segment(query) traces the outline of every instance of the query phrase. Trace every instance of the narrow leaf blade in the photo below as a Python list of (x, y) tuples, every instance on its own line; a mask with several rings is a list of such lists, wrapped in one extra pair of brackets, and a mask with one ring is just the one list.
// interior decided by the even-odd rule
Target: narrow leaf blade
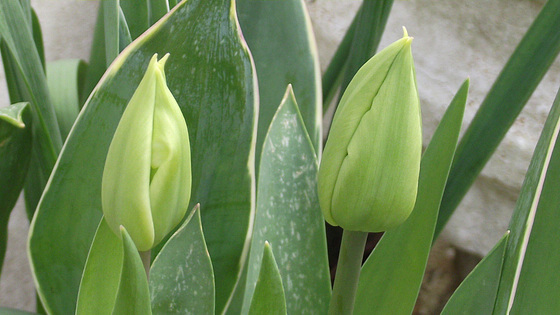
[(115, 305), (112, 314), (120, 314), (151, 315), (150, 297), (147, 278), (144, 267), (136, 247), (125, 228), (121, 226), (121, 235), (123, 246), (123, 255), (122, 270)]
[[(560, 311), (560, 304), (552, 298), (560, 294), (555, 286), (558, 276), (555, 270), (560, 262), (558, 254), (554, 252), (559, 250), (560, 242), (552, 237), (550, 233), (557, 233), (557, 220), (559, 211), (557, 187), (560, 176), (559, 171), (560, 157), (559, 153), (560, 115), (560, 90), (554, 102), (538, 142), (521, 190), (510, 224), (511, 235), (506, 251), (504, 266), (496, 303), (495, 313), (515, 311), (512, 307), (517, 311), (529, 308), (554, 313)], [(530, 305), (534, 303), (548, 303), (545, 305)], [(536, 292), (527, 292), (530, 288)]]
[(502, 238), (486, 256), (463, 281), (453, 294), (442, 311), (441, 315), (468, 314), (490, 315), (493, 311), (502, 269), (509, 233), (508, 231)]
[(255, 291), (251, 303), (248, 315), (254, 315), (266, 314), (275, 315), (283, 315), (287, 314), (285, 296), (281, 277), (270, 244), (265, 242), (259, 274), (256, 284)]
[(545, 4), (540, 13), (528, 30), (491, 88), (461, 140), (458, 147), (444, 195), (436, 229), (436, 237), (440, 233), (458, 205), (501, 141), (560, 51), (560, 33), (554, 31), (560, 27), (560, 0), (550, 0)]
[(115, 304), (119, 282), (123, 265), (123, 243), (119, 236), (114, 233), (107, 224), (105, 220), (101, 220), (88, 255), (87, 260), (81, 280), (77, 302), (76, 314), (81, 315), (109, 314), (113, 309)]

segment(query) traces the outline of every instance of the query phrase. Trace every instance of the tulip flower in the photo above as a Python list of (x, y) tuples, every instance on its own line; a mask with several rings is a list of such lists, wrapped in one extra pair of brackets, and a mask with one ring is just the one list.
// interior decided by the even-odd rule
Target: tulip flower
[(421, 123), (421, 115), (416, 83), (411, 47), (412, 38), (408, 36), (405, 28), (403, 38), (395, 42), (371, 58), (357, 73), (346, 89), (335, 114), (320, 166), (318, 178), (318, 189), (321, 208), (327, 223), (353, 231), (372, 232), (383, 231), (399, 225), (407, 219), (414, 207), (417, 191), (422, 146)]
[(103, 173), (102, 186), (102, 206), (105, 219), (115, 233), (120, 236), (120, 225), (124, 226), (133, 240), (139, 251), (147, 251), (159, 243), (183, 218), (188, 208), (191, 190), (191, 170), (190, 147), (187, 126), (178, 104), (166, 84), (164, 66), (169, 54), (158, 60), (155, 54), (151, 59), (143, 78), (130, 100), (118, 125), (109, 148)]

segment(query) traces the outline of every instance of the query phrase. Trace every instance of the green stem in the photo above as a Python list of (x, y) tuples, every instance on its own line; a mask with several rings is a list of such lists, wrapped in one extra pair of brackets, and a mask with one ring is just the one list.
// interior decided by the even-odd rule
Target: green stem
[(367, 232), (352, 231), (344, 230), (342, 240), (339, 257), (331, 300), (329, 308), (329, 315), (351, 315), (353, 311), (356, 292), (361, 268), (364, 249), (368, 234)]
[(149, 280), (149, 273), (151, 261), (151, 250), (147, 250), (149, 251), (139, 251), (140, 256), (145, 269), (146, 275)]

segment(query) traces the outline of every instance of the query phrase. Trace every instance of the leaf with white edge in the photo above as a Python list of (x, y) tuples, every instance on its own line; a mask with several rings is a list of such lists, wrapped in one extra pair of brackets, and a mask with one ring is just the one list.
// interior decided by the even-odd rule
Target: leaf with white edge
[(141, 258), (135, 245), (124, 227), (121, 226), (120, 230), (123, 247), (122, 266), (122, 271), (120, 277), (119, 285), (115, 303), (112, 313), (117, 315), (122, 314), (147, 315), (151, 315), (150, 296), (147, 277)]
[[(560, 120), (560, 90), (551, 109), (536, 147), (523, 184), (509, 227), (511, 232), (506, 251), (503, 270), (494, 311), (495, 315), (511, 312), (516, 302), (521, 309), (533, 305), (536, 314), (537, 309), (546, 314), (552, 314), (560, 312), (560, 304), (557, 300), (560, 289), (557, 284), (560, 280), (558, 271), (560, 260), (560, 240), (550, 235), (556, 235), (558, 228), (557, 219), (559, 215), (558, 205), (559, 195), (557, 189), (560, 182), (559, 166), (560, 162), (559, 146)], [(527, 295), (522, 299), (517, 299), (518, 294)], [(530, 294), (527, 289), (536, 290)], [(536, 305), (539, 303), (548, 303), (545, 305)]]
[(415, 207), (411, 215), (402, 225), (385, 233), (363, 266), (359, 281), (354, 310), (354, 314), (411, 314), (413, 310), (422, 281), (432, 241), (441, 199), (455, 151), (463, 117), (469, 84), (468, 79), (462, 85), (447, 110), (422, 157), (420, 169), (418, 192)]
[(198, 204), (183, 224), (167, 242), (153, 262), (150, 271), (150, 277), (149, 281), (152, 309), (155, 314), (214, 314), (215, 309), (214, 300), (215, 296), (214, 281), (214, 276), (211, 261), (206, 246), (202, 229), (200, 214), (200, 208)]
[(441, 315), (450, 315), (461, 314), (468, 315), (472, 314), (483, 315), (491, 315), (493, 311), (501, 273), (509, 232), (507, 232), (502, 238), (486, 256), (463, 281), (453, 294), (442, 311)]
[(284, 94), (287, 85), (291, 84), (299, 100), (301, 114), (308, 133), (316, 152), (321, 152), (322, 142), (322, 107), (320, 70), (317, 51), (311, 23), (303, 0), (266, 1), (256, 0), (237, 0), (237, 9), (243, 34), (254, 58), (259, 82), (259, 120), (256, 153), (256, 162), (258, 167), (261, 151), (268, 128), (276, 112)]
[(287, 314), (285, 296), (281, 277), (270, 244), (265, 241), (261, 264), (258, 278), (248, 314), (253, 315), (269, 314), (270, 315), (283, 315)]
[(560, 312), (560, 304), (556, 298), (560, 292), (557, 284), (560, 280), (557, 270), (560, 260), (560, 240), (551, 236), (558, 232), (558, 226), (557, 221), (560, 216), (558, 186), (560, 182), (560, 163), (559, 140), (558, 136), (560, 132), (560, 90), (554, 102), (538, 142), (510, 223), (511, 235), (506, 252), (506, 257), (494, 312), (509, 312), (516, 314), (527, 312), (538, 314), (551, 314)]
[(48, 312), (58, 314), (74, 314), (80, 280), (92, 240), (101, 217), (101, 179), (109, 145), (126, 105), (137, 87), (152, 56), (157, 53), (161, 56), (170, 53), (166, 66), (167, 83), (178, 103), (189, 127), (193, 176), (191, 205), (200, 202), (204, 233), (216, 277), (219, 281), (216, 285), (216, 311), (222, 313), (238, 280), (248, 253), (250, 223), (254, 214), (255, 187), (253, 158), (256, 123), (255, 115), (257, 106), (252, 63), (248, 50), (240, 36), (232, 0), (188, 0), (181, 3), (123, 51), (112, 64), (83, 107), (69, 136), (45, 191), (30, 229), (29, 254), (39, 294)]
[(115, 304), (117, 292), (123, 264), (123, 243), (119, 236), (114, 233), (107, 224), (105, 220), (101, 220), (93, 241), (87, 260), (83, 275), (81, 280), (77, 302), (76, 315), (86, 315), (109, 314), (113, 309)]
[(245, 312), (250, 304), (262, 259), (262, 248), (265, 241), (269, 241), (274, 247), (281, 276), (284, 284), (287, 310), (291, 314), (326, 314), (331, 291), (326, 245), (324, 220), (318, 203), (317, 188), (317, 160), (298, 108), (291, 86), (289, 86), (273, 119), (264, 143), (259, 174), (257, 206), (248, 269), (244, 306)]

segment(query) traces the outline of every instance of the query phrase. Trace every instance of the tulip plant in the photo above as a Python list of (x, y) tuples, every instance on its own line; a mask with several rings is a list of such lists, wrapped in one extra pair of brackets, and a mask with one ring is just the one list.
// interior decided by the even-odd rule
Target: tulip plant
[[(303, 0), (266, 1), (248, 0), (151, 0), (101, 0), (90, 59), (45, 62), (40, 24), (28, 0), (0, 0), (0, 50), (12, 105), (0, 110), (0, 264), (4, 257), (8, 217), (23, 187), (30, 224), (28, 253), (38, 298), (37, 314), (411, 314), (414, 308), (432, 244), (560, 51), (560, 0), (549, 0), (512, 55), (464, 135), (458, 142), (468, 90), (468, 80), (459, 88), (429, 143), (422, 144), (421, 113), (413, 61), (413, 40), (404, 29), (404, 37), (376, 53), (393, 0), (364, 1), (321, 81), (313, 33)], [(553, 314), (560, 313), (560, 238), (556, 237), (560, 218), (560, 154), (556, 149), (560, 127), (560, 97), (553, 104), (530, 165), (508, 231), (458, 288), (442, 311), (446, 314)], [(328, 263), (325, 223), (345, 229), (333, 288)], [(363, 264), (364, 243), (369, 232), (384, 232), (383, 237)], [(322, 111), (337, 106), (331, 126), (322, 126)], [(0, 314), (23, 314), (27, 313), (0, 307)], [(322, 128), (330, 129), (323, 151)]]

